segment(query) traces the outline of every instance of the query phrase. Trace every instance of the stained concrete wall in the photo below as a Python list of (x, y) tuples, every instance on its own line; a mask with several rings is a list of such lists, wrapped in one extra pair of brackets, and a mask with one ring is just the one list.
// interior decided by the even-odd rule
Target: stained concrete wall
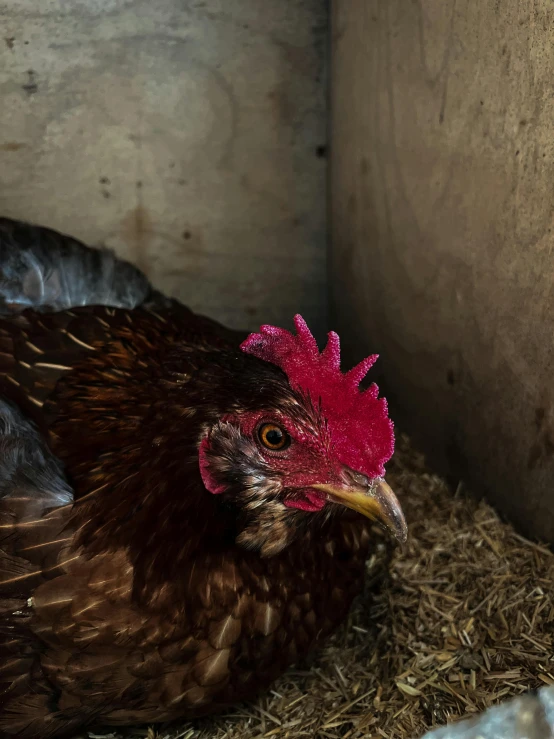
[(156, 285), (198, 309), (237, 327), (258, 327), (260, 320), (288, 324), (297, 310), (319, 329), (325, 324), (325, 88), (326, 6), (321, 0), (211, 0), (207, 2), (169, 0), (0, 0), (0, 213), (61, 229), (94, 244), (106, 243), (147, 271)]
[(554, 331), (554, 85), (554, 6), (547, 0), (524, 3), (514, 0), (418, 0), (410, 3), (399, 0), (334, 0), (332, 15), (332, 227), (333, 321), (354, 355), (377, 350), (383, 355), (380, 365), (397, 421), (415, 434), (455, 477), (461, 474), (475, 489), (484, 491), (524, 530), (554, 542), (554, 394), (552, 362)]

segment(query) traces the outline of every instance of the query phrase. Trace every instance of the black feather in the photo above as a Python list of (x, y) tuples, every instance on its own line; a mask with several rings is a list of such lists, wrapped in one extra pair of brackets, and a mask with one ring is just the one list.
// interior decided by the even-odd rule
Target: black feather
[(41, 312), (61, 311), (73, 307), (88, 305), (108, 305), (113, 307), (132, 308), (143, 303), (152, 293), (150, 283), (142, 272), (129, 263), (118, 258), (108, 249), (94, 249), (69, 236), (61, 234), (49, 229), (0, 217), (0, 314), (14, 314), (29, 308)]

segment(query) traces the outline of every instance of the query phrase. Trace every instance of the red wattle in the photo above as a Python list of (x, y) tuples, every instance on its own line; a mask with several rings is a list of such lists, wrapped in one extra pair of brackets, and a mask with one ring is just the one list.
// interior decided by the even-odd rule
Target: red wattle
[(225, 486), (217, 482), (214, 478), (209, 468), (209, 460), (207, 456), (207, 452), (210, 448), (208, 439), (206, 436), (202, 441), (199, 448), (199, 464), (202, 480), (207, 490), (213, 494), (220, 494), (226, 491)]
[(325, 506), (326, 498), (324, 494), (312, 489), (301, 490), (298, 498), (291, 498), (284, 501), (285, 506), (302, 510), (308, 512), (316, 512), (321, 510)]

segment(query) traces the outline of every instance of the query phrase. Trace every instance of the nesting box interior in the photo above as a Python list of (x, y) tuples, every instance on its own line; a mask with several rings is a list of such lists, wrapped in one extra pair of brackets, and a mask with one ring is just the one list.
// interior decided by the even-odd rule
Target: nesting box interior
[(295, 737), (405, 739), (554, 681), (552, 640), (554, 559), (549, 546), (554, 540), (554, 411), (550, 361), (552, 336), (552, 183), (554, 164), (552, 98), (554, 11), (546, 0), (523, 6), (516, 0), (421, 0), (411, 3), (389, 0), (290, 0), (261, 4), (253, 0), (194, 2), (133, 0), (53, 1), (3, 0), (0, 48), (0, 214), (49, 226), (96, 245), (107, 245), (145, 271), (156, 287), (233, 328), (256, 329), (261, 322), (290, 327), (294, 313), (302, 313), (319, 339), (330, 326), (339, 332), (349, 361), (379, 351), (377, 377), (401, 432), (389, 475), (408, 517), (410, 537), (405, 549), (395, 549), (376, 531), (380, 544), (367, 566), (367, 585), (342, 630), (309, 661), (290, 670), (265, 696), (226, 715), (176, 727), (140, 728), (120, 736), (177, 739)]

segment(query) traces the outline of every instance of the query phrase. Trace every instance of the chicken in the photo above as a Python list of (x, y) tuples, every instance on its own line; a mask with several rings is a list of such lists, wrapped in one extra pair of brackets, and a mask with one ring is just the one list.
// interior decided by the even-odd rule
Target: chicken
[(396, 498), (382, 477), (393, 450), (393, 427), (375, 384), (361, 392), (358, 386), (376, 359), (373, 355), (345, 374), (340, 371), (339, 338), (332, 332), (322, 353), (301, 316), (295, 318), (296, 334), (268, 325), (246, 338), (156, 293), (136, 268), (48, 230), (0, 219), (0, 431), (0, 736), (27, 739), (70, 736), (79, 729), (199, 717), (255, 696), (288, 667), (327, 637), (344, 619), (363, 582), (364, 563), (375, 544), (371, 522), (378, 521), (402, 542), (407, 526)]

